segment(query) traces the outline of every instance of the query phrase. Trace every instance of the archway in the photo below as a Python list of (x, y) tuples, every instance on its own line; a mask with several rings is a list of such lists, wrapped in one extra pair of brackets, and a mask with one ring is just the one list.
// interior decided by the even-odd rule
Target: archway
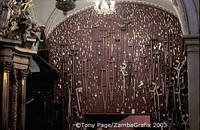
[(49, 36), (49, 41), (50, 61), (60, 72), (60, 78), (55, 88), (55, 102), (62, 104), (63, 115), (68, 118), (68, 123), (75, 122), (87, 114), (130, 114), (151, 115), (153, 121), (167, 121), (170, 127), (174, 127), (172, 123), (181, 124), (177, 128), (184, 127), (181, 121), (185, 121), (187, 117), (187, 104), (183, 106), (182, 101), (187, 102), (187, 84), (185, 69), (185, 58), (183, 54), (183, 47), (180, 42), (182, 33), (178, 18), (164, 10), (159, 8), (141, 3), (125, 2), (117, 3), (116, 13), (108, 15), (99, 15), (91, 8), (78, 13), (67, 19), (54, 29)]

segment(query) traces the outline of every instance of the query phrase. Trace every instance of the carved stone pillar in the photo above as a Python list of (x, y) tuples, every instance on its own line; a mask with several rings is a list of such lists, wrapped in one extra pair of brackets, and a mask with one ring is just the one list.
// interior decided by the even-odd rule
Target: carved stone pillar
[(189, 116), (190, 130), (199, 130), (200, 119), (200, 115), (199, 110), (200, 110), (199, 103), (199, 93), (200, 89), (199, 78), (199, 64), (200, 52), (199, 35), (195, 36), (195, 35), (191, 36), (185, 36), (183, 37), (183, 41), (185, 46), (185, 50), (187, 55), (187, 60), (188, 78), (188, 85), (189, 109)]
[(2, 90), (2, 115), (1, 119), (3, 119), (2, 122), (2, 130), (8, 130), (9, 126), (8, 128), (9, 116), (9, 95), (10, 79), (10, 74), (11, 64), (9, 63), (3, 63), (3, 75)]

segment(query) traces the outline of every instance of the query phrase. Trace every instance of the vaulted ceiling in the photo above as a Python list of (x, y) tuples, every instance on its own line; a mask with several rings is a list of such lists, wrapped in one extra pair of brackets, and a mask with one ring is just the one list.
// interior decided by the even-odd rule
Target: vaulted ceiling
[[(153, 4), (154, 6), (158, 6), (167, 10), (177, 16), (181, 22), (182, 30), (184, 34), (188, 34), (192, 33), (197, 34), (199, 33), (199, 0), (148, 0), (118, 0), (121, 1), (142, 2), (150, 4)], [(32, 0), (32, 6), (30, 9), (32, 16), (34, 21), (42, 25), (46, 25), (46, 34), (49, 34), (53, 28), (70, 15), (71, 15), (78, 11), (91, 6), (95, 3), (90, 2), (88, 2), (92, 0), (76, 0), (76, 8), (70, 11), (69, 11), (67, 15), (63, 15), (63, 12), (55, 8), (56, 0)], [(0, 0), (0, 2), (2, 1), (4, 0)]]
[[(90, 2), (87, 0), (77, 0), (76, 3), (76, 8), (71, 11), (69, 11), (67, 15), (63, 15), (62, 11), (59, 10), (55, 8), (55, 6), (56, 0), (33, 0), (33, 2), (31, 10), (33, 17), (34, 20), (38, 22), (38, 23), (46, 26), (46, 32), (48, 33), (58, 24), (62, 21), (68, 16), (71, 15), (79, 10), (81, 10), (88, 7), (93, 5), (95, 3)], [(172, 0), (123, 0), (126, 1), (135, 1), (144, 2), (158, 6), (167, 10), (173, 13), (174, 14), (176, 14), (176, 12), (174, 8), (173, 7)]]

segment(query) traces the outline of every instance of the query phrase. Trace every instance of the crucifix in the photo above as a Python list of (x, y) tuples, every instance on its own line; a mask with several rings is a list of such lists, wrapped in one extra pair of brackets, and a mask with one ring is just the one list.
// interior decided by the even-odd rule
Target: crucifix
[[(109, 60), (107, 61), (109, 65), (108, 66), (108, 76), (109, 80), (108, 78), (109, 81), (108, 86), (110, 94), (110, 100), (113, 101), (113, 90), (114, 92), (113, 88), (114, 90), (113, 86), (114, 88), (115, 74), (115, 63), (114, 59)], [(112, 71), (112, 73), (110, 76), (110, 71)]]
[(128, 72), (126, 71), (127, 65), (125, 62), (125, 60), (120, 67), (120, 72), (122, 73), (123, 79), (123, 85), (122, 89), (123, 95), (122, 94), (123, 98), (123, 102), (124, 104), (124, 100), (126, 95), (126, 76), (128, 76)]
[(72, 82), (74, 87), (75, 83), (75, 58), (77, 54), (78, 50), (78, 49), (75, 48), (74, 45), (73, 46), (70, 50), (71, 52), (70, 51), (70, 56), (72, 56), (72, 75), (73, 73), (72, 77)]
[(103, 68), (99, 71), (101, 71), (101, 81), (100, 86), (101, 84), (102, 97), (103, 101), (104, 111), (106, 111), (107, 97), (105, 96), (107, 96), (105, 91), (104, 90), (105, 86), (106, 88), (106, 84), (104, 84), (104, 82), (103, 78), (105, 78), (107, 77), (104, 77), (104, 73), (107, 73), (104, 71), (108, 71), (104, 68)]
[(159, 122), (160, 120), (160, 96), (163, 96), (161, 95), (163, 94), (158, 92), (159, 86), (154, 82), (152, 82), (153, 87), (154, 86), (153, 90), (149, 90), (149, 92), (152, 92), (154, 96), (154, 106), (156, 118)]

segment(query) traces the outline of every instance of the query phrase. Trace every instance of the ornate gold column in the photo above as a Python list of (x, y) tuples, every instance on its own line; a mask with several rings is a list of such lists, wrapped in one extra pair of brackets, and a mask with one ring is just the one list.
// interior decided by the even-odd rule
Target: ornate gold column
[(20, 91), (21, 96), (20, 94), (21, 102), (20, 108), (21, 112), (21, 121), (19, 122), (21, 122), (20, 126), (21, 130), (25, 130), (26, 128), (25, 122), (26, 118), (26, 83), (28, 72), (28, 70), (21, 70), (21, 75), (22, 77), (20, 83), (21, 81), (21, 87), (20, 85), (21, 89), (21, 93)]
[[(14, 94), (9, 95), (10, 91), (10, 89), (13, 89), (12, 85), (13, 85), (11, 81), (12, 81), (12, 76), (13, 72), (12, 72), (14, 64), (13, 63), (14, 46), (20, 45), (21, 43), (21, 41), (16, 40), (12, 40), (0, 37), (0, 71), (2, 76), (1, 81), (2, 79), (0, 86), (1, 90), (0, 92), (1, 98), (0, 96), (1, 104), (1, 115), (0, 119), (1, 123), (1, 128), (2, 130), (6, 130), (11, 129), (8, 127), (12, 126), (12, 122), (8, 122), (10, 121), (9, 119), (13, 120), (10, 117), (12, 112), (13, 111), (8, 109), (12, 108), (14, 107), (9, 107), (10, 104), (13, 104), (8, 102), (12, 101), (13, 95)], [(11, 99), (8, 98), (11, 97)]]
[(19, 102), (17, 103), (18, 105), (18, 110), (17, 118), (18, 120), (17, 129), (21, 130), (25, 130), (26, 128), (26, 122), (25, 124), (26, 116), (26, 81), (29, 71), (29, 67), (31, 55), (35, 54), (38, 52), (25, 48), (15, 47), (15, 52), (13, 56), (13, 66), (14, 70), (18, 70), (18, 81), (17, 85), (19, 85), (18, 88), (18, 96)]
[(8, 130), (9, 113), (9, 95), (10, 79), (10, 74), (11, 64), (9, 63), (3, 63), (3, 75), (2, 90), (2, 115), (1, 119), (3, 119), (2, 122), (2, 130)]

